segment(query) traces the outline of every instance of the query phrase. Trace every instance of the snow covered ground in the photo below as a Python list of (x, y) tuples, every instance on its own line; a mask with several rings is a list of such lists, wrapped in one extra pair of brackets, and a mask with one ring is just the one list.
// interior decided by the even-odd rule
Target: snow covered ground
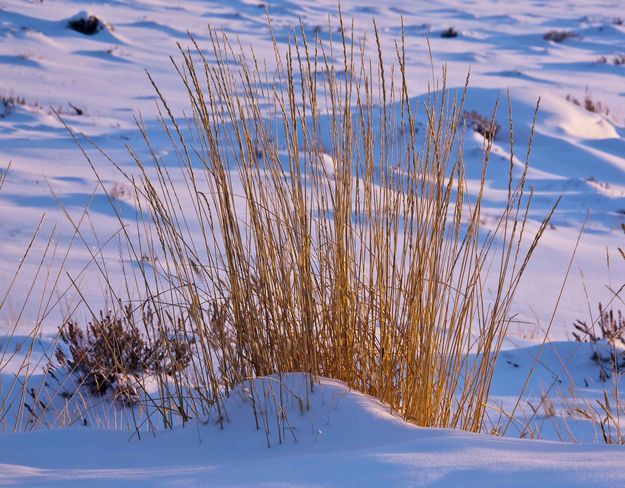
[[(541, 98), (529, 175), (536, 197), (530, 219), (540, 221), (560, 194), (563, 199), (519, 290), (515, 306), (520, 322), (513, 327), (493, 383), (492, 405), (512, 409), (540, 347), (535, 345), (548, 328), (552, 340), (570, 340), (573, 320), (595, 318), (597, 302), (607, 303), (625, 281), (617, 247), (625, 245), (621, 225), (625, 220), (625, 8), (623, 1), (577, 0), (568, 2), (475, 0), (395, 1), (343, 0), (343, 16), (354, 19), (356, 36), (371, 35), (371, 18), (375, 16), (387, 61), (393, 58), (403, 15), (411, 95), (422, 96), (432, 75), (427, 41), (429, 37), (435, 72), (447, 63), (450, 87), (462, 87), (468, 69), (472, 70), (467, 109), (489, 115), (497, 97), (510, 89), (518, 155), (524, 153), (536, 99)], [(187, 30), (202, 46), (209, 47), (207, 24), (239, 37), (243, 45), (252, 45), (259, 57), (274, 58), (265, 11), (268, 7), (278, 43), (285, 44), (301, 18), (307, 32), (328, 37), (328, 16), (336, 22), (336, 3), (331, 0), (216, 1), (192, 0), (0, 1), (0, 100), (0, 142), (0, 171), (12, 165), (0, 197), (0, 290), (5, 290), (43, 212), (47, 218), (33, 245), (33, 256), (44, 251), (52, 232), (57, 254), (46, 262), (52, 274), (37, 280), (38, 290), (48, 287), (61, 267), (58, 289), (69, 290), (55, 308), (30, 301), (22, 313), (17, 293), (2, 310), (0, 337), (17, 321), (23, 334), (36, 316), (46, 313), (43, 343), (56, 331), (61, 316), (79, 298), (68, 277), (80, 284), (80, 293), (94, 304), (101, 300), (102, 276), (92, 267), (84, 272), (91, 255), (83, 244), (72, 240), (73, 231), (59, 207), (59, 201), (76, 217), (90, 203), (89, 219), (84, 224), (86, 241), (94, 250), (116, 233), (119, 226), (97, 178), (54, 111), (59, 112), (71, 129), (89, 136), (125, 169), (135, 169), (125, 145), (137, 148), (140, 157), (147, 154), (133, 118), (140, 112), (148, 128), (157, 126), (155, 94), (144, 71), (148, 69), (177, 113), (186, 108), (186, 96), (168, 58), (188, 43)], [(151, 485), (409, 485), (620, 485), (625, 479), (625, 452), (618, 447), (505, 439), (415, 428), (390, 416), (382, 405), (324, 379), (310, 412), (289, 411), (298, 438), (266, 449), (264, 434), (252, 428), (250, 410), (233, 404), (232, 423), (224, 432), (208, 424), (127, 443), (130, 434), (80, 428), (22, 434), (0, 434), (0, 484), (108, 485), (109, 481)], [(530, 399), (521, 408), (532, 420), (532, 433), (545, 439), (588, 442), (601, 440), (595, 424), (575, 413), (576, 408), (614, 390), (614, 381), (602, 382), (589, 345), (561, 342), (547, 345), (527, 392)], [(507, 111), (504, 103), (496, 117), (505, 135), (495, 140), (485, 206), (494, 210), (500, 207), (507, 176)], [(114, 194), (124, 211), (133, 212), (123, 181), (97, 151), (90, 151), (109, 195)], [(98, 34), (88, 37), (67, 28), (67, 20), (85, 9), (107, 23)], [(553, 322), (551, 318), (574, 245), (588, 211), (588, 222)], [(483, 139), (468, 132), (465, 153), (470, 170), (478, 172)], [(101, 252), (113, 270), (119, 258), (119, 245), (114, 238)], [(553, 30), (575, 34), (559, 43), (542, 37)], [(155, 139), (155, 149), (165, 157), (168, 153), (167, 140)], [(23, 279), (26, 284), (37, 263), (27, 262)], [(459, 36), (443, 39), (440, 34), (452, 26)], [(518, 437), (524, 429), (512, 426), (505, 434)], [(3, 340), (5, 351), (16, 342)]]
[[(301, 410), (295, 400), (286, 407), (288, 423), (283, 444), (278, 443), (277, 427), (270, 425), (270, 448), (264, 430), (256, 430), (250, 406), (243, 395), (234, 394), (228, 406), (230, 421), (223, 430), (211, 424), (162, 433), (139, 440), (131, 439), (127, 432), (104, 432), (80, 427), (63, 431), (44, 431), (0, 436), (0, 484), (68, 486), (72, 483), (78, 486), (273, 486), (542, 486), (559, 487), (582, 486), (619, 486), (625, 481), (622, 447), (523, 440), (471, 434), (456, 431), (418, 428), (394, 418), (384, 406), (368, 397), (347, 390), (342, 384), (329, 380), (322, 380), (311, 397), (311, 411)], [(304, 397), (306, 381), (300, 374), (281, 379), (297, 395)], [(271, 404), (268, 409), (269, 421), (276, 416)]]
[[(449, 86), (463, 86), (467, 71), (471, 69), (471, 90), (467, 108), (489, 116), (497, 96), (511, 90), (518, 152), (521, 156), (537, 98), (542, 101), (533, 151), (530, 183), (537, 191), (532, 217), (539, 221), (560, 194), (564, 200), (520, 293), (518, 312), (534, 324), (548, 322), (573, 245), (587, 211), (592, 212), (551, 337), (566, 339), (572, 320), (589, 315), (582, 282), (586, 283), (593, 303), (610, 299), (605, 254), (606, 248), (613, 253), (623, 237), (618, 225), (625, 219), (624, 139), (625, 113), (623, 85), (625, 66), (619, 63), (625, 50), (622, 20), (617, 17), (619, 2), (573, 2), (568, 9), (551, 2), (443, 2), (343, 2), (345, 17), (354, 19), (357, 36), (371, 35), (371, 18), (375, 17), (381, 32), (386, 59), (393, 60), (402, 14), (405, 22), (408, 70), (413, 96), (425, 93), (432, 74), (426, 37), (430, 39), (436, 75), (445, 62), (449, 68)], [(45, 209), (48, 222), (36, 245), (40, 251), (54, 222), (61, 250), (67, 246), (73, 231), (62, 216), (56, 198), (76, 215), (91, 201), (91, 220), (103, 242), (119, 228), (95, 175), (52, 109), (60, 113), (71, 128), (89, 136), (125, 169), (135, 169), (124, 145), (129, 144), (145, 157), (145, 149), (132, 118), (140, 111), (148, 128), (156, 126), (155, 94), (144, 71), (148, 69), (177, 113), (185, 108), (186, 96), (167, 56), (178, 54), (176, 43), (187, 44), (187, 30), (194, 35), (200, 46), (209, 47), (207, 24), (237, 35), (244, 46), (252, 45), (259, 56), (273, 59), (270, 33), (266, 23), (264, 2), (163, 2), (150, 0), (134, 2), (0, 2), (0, 65), (2, 69), (0, 96), (18, 98), (20, 103), (2, 109), (0, 120), (0, 162), (3, 169), (12, 161), (12, 170), (0, 195), (2, 217), (0, 224), (5, 239), (0, 247), (0, 268), (6, 282)], [(333, 2), (275, 2), (268, 3), (277, 40), (284, 44), (301, 18), (308, 32), (328, 36), (328, 15), (337, 14)], [(98, 15), (108, 26), (95, 36), (85, 36), (66, 28), (68, 19), (86, 9)], [(129, 212), (133, 202), (124, 202), (123, 180), (102, 157), (92, 154), (109, 193), (118, 194)], [(485, 202), (497, 209), (507, 171), (493, 172)], [(498, 116), (504, 136), (496, 142), (494, 151), (506, 169), (508, 112), (503, 103)], [(66, 269), (76, 279), (89, 257), (83, 245), (75, 245)], [(86, 295), (100, 300), (97, 272), (81, 281)], [(466, 157), (480, 161), (483, 140), (467, 137)], [(574, 32), (577, 36), (559, 43), (542, 39), (549, 30)], [(587, 92), (602, 112), (596, 114), (583, 108)], [(118, 258), (118, 247), (110, 244), (105, 251), (110, 262)], [(458, 38), (441, 38), (440, 33), (451, 26), (459, 32)], [(153, 141), (156, 150), (167, 155), (167, 142), (161, 138)], [(622, 268), (614, 259), (614, 277)]]
[[(573, 412), (574, 407), (592, 403), (605, 384), (600, 381), (597, 365), (590, 359), (595, 346), (564, 342), (548, 344), (528, 388), (528, 399), (537, 413), (525, 404), (521, 408), (530, 415), (517, 415), (504, 437), (440, 429), (423, 429), (402, 421), (376, 400), (349, 390), (340, 382), (321, 378), (307, 398), (307, 379), (301, 373), (256, 380), (253, 388), (246, 384), (230, 395), (225, 405), (227, 416), (222, 430), (216, 414), (189, 423), (185, 428), (137, 434), (123, 428), (111, 429), (124, 421), (122, 411), (102, 411), (95, 421), (91, 415), (85, 428), (80, 422), (69, 428), (0, 434), (0, 485), (39, 486), (421, 486), (621, 486), (625, 481), (623, 447), (603, 444), (599, 427)], [(507, 418), (498, 415), (495, 407), (510, 413), (538, 353), (538, 346), (504, 352), (494, 378), (491, 417), (493, 428), (505, 429)], [(260, 429), (256, 425), (249, 392), (255, 391)], [(533, 436), (554, 440), (528, 440)]]

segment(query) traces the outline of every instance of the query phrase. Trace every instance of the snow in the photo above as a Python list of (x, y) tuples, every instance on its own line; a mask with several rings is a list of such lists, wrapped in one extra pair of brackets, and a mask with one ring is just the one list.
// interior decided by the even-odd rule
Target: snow
[[(546, 486), (621, 485), (625, 477), (622, 448), (602, 445), (595, 424), (575, 414), (574, 408), (614, 394), (615, 380), (601, 382), (598, 365), (591, 360), (594, 346), (569, 342), (574, 319), (589, 320), (599, 301), (606, 304), (623, 283), (624, 265), (616, 249), (625, 242), (620, 226), (625, 220), (625, 68), (612, 60), (625, 52), (625, 24), (616, 17), (623, 12), (623, 0), (576, 0), (568, 2), (474, 0), (399, 1), (343, 0), (344, 18), (354, 19), (355, 36), (371, 38), (371, 17), (377, 19), (385, 60), (392, 60), (404, 17), (410, 89), (416, 104), (424, 97), (433, 74), (447, 63), (450, 88), (462, 88), (468, 69), (472, 73), (466, 109), (489, 116), (497, 97), (503, 97), (496, 119), (502, 129), (495, 141), (484, 203), (484, 216), (495, 215), (505, 199), (509, 144), (506, 90), (511, 94), (517, 169), (524, 162), (536, 101), (541, 99), (527, 181), (535, 191), (530, 226), (535, 228), (560, 195), (563, 199), (520, 287), (515, 304), (516, 317), (493, 381), (491, 404), (510, 411), (532, 367), (537, 365), (518, 416), (531, 422), (531, 432), (553, 442), (514, 438), (532, 435), (515, 421), (504, 438), (414, 427), (400, 421), (376, 401), (323, 378), (313, 394), (311, 410), (301, 413), (295, 404), (287, 408), (297, 436), (267, 448), (263, 431), (256, 431), (248, 403), (232, 398), (229, 423), (223, 431), (212, 422), (128, 440), (130, 433), (77, 426), (70, 429), (0, 434), (0, 484), (87, 485), (195, 485), (312, 486), (325, 485)], [(12, 166), (0, 195), (0, 288), (5, 291), (44, 211), (47, 216), (31, 252), (42, 253), (52, 235), (55, 251), (46, 258), (47, 278), (38, 278), (32, 298), (58, 278), (63, 300), (51, 293), (49, 306), (30, 298), (22, 313), (23, 295), (13, 293), (0, 318), (0, 351), (17, 352), (0, 377), (5, 387), (26, 353), (17, 346), (35, 319), (45, 315), (42, 337), (30, 362), (36, 380), (63, 314), (81, 300), (69, 277), (91, 303), (102, 303), (102, 278), (93, 265), (89, 248), (76, 241), (59, 203), (77, 219), (89, 203), (84, 238), (93, 251), (110, 240), (98, 256), (108, 264), (114, 280), (119, 259), (118, 222), (108, 200), (111, 195), (126, 216), (136, 211), (119, 174), (89, 143), (85, 147), (102, 178), (102, 186), (55, 111), (73, 131), (89, 136), (126, 171), (135, 171), (126, 144), (145, 157), (147, 153), (134, 119), (139, 112), (149, 130), (157, 130), (155, 95), (144, 70), (151, 73), (177, 114), (186, 109), (186, 96), (168, 57), (178, 55), (177, 43), (187, 47), (189, 31), (201, 46), (209, 47), (208, 24), (238, 36), (244, 46), (252, 45), (259, 57), (274, 58), (264, 7), (268, 8), (277, 41), (283, 46), (301, 18), (306, 32), (328, 39), (328, 19), (337, 20), (334, 0), (210, 1), (198, 0), (76, 1), (0, 0), (0, 97), (23, 98), (23, 103), (0, 105), (0, 171)], [(467, 132), (465, 152), (468, 163), (469, 190), (477, 188), (484, 138)], [(95, 15), (103, 21), (103, 29), (90, 37), (66, 28), (69, 20)], [(587, 222), (553, 321), (553, 312), (580, 228)], [(28, 258), (16, 289), (26, 289), (37, 265)], [(551, 30), (572, 31), (580, 35), (558, 43), (542, 39)], [(587, 93), (609, 111), (590, 112), (583, 107)], [(163, 157), (169, 156), (167, 139), (155, 136), (154, 147)], [(332, 156), (324, 153), (320, 162), (331, 179), (335, 173)], [(556, 414), (548, 414), (543, 404), (532, 414), (546, 392)], [(444, 40), (439, 34), (452, 26), (460, 35)], [(295, 375), (287, 379), (301, 391), (303, 378)], [(18, 337), (5, 337), (17, 321)], [(545, 331), (554, 342), (539, 346)]]
[[(227, 408), (230, 419), (223, 430), (213, 423), (201, 424), (170, 432), (162, 432), (138, 440), (126, 432), (101, 431), (87, 428), (45, 431), (0, 436), (1, 463), (0, 484), (63, 486), (77, 485), (102, 486), (112, 483), (119, 486), (440, 486), (525, 486), (537, 483), (541, 486), (615, 486), (625, 482), (621, 447), (512, 439), (447, 430), (418, 428), (395, 418), (385, 406), (367, 396), (350, 391), (340, 382), (321, 379), (310, 396), (310, 410), (303, 409), (293, 397), (285, 402), (286, 431), (283, 443), (279, 445), (274, 404), (270, 400), (266, 412), (270, 427), (271, 447), (267, 447), (264, 429), (256, 430), (250, 403), (242, 390), (231, 396)], [(304, 399), (307, 382), (303, 375), (286, 375), (280, 381), (296, 395)], [(277, 391), (278, 378), (256, 380), (255, 390), (269, 389), (270, 381)]]
[[(605, 288), (605, 249), (614, 250), (623, 237), (619, 227), (625, 207), (624, 150), (623, 66), (611, 61), (622, 49), (625, 27), (617, 23), (618, 2), (574, 2), (570, 8), (534, 0), (517, 5), (491, 1), (472, 3), (458, 1), (380, 4), (347, 1), (342, 6), (346, 18), (354, 18), (356, 37), (369, 34), (373, 15), (381, 32), (384, 57), (390, 62), (395, 55), (394, 41), (400, 34), (400, 18), (404, 16), (410, 89), (416, 97), (425, 94), (432, 75), (426, 36), (430, 40), (436, 76), (445, 62), (451, 87), (461, 87), (470, 68), (471, 80), (467, 109), (489, 116), (496, 99), (511, 91), (518, 163), (523, 161), (535, 104), (541, 98), (528, 182), (537, 192), (532, 219), (539, 222), (560, 194), (564, 200), (521, 288), (517, 311), (524, 321), (549, 320), (577, 234), (589, 210), (591, 214), (575, 265), (582, 270), (592, 303), (611, 299)], [(0, 13), (0, 64), (2, 71), (1, 96), (24, 97), (26, 104), (13, 106), (11, 115), (0, 119), (0, 168), (12, 163), (12, 170), (0, 197), (2, 208), (1, 231), (11, 239), (0, 246), (2, 276), (10, 276), (44, 209), (48, 219), (34, 250), (41, 251), (53, 225), (61, 250), (69, 245), (73, 229), (67, 223), (51, 190), (72, 215), (79, 215), (85, 205), (90, 202), (90, 220), (98, 231), (99, 241), (87, 231), (85, 236), (93, 246), (115, 234), (119, 226), (105, 194), (122, 185), (123, 178), (93, 149), (87, 149), (103, 179), (103, 188), (53, 110), (59, 113), (72, 130), (88, 135), (126, 171), (134, 172), (133, 162), (124, 146), (131, 145), (142, 158), (147, 153), (133, 119), (139, 110), (149, 130), (156, 130), (155, 94), (144, 71), (148, 69), (177, 114), (186, 108), (186, 96), (167, 56), (177, 56), (177, 43), (186, 44), (188, 30), (201, 46), (209, 47), (207, 24), (238, 36), (243, 46), (252, 45), (259, 56), (272, 60), (271, 36), (266, 23), (265, 4), (254, 2), (177, 2), (141, 1), (131, 3), (99, 1), (88, 5), (67, 0), (60, 2), (2, 2)], [(328, 39), (328, 16), (335, 17), (335, 2), (275, 2), (268, 3), (277, 41), (284, 45), (301, 17), (305, 30)], [(503, 130), (493, 149), (497, 157), (489, 178), (485, 212), (498, 208), (507, 183), (508, 115), (505, 102), (501, 104), (497, 119)], [(587, 300), (578, 278), (568, 284), (550, 337), (566, 339), (572, 321), (587, 314)], [(94, 303), (101, 300), (97, 271), (81, 272), (91, 258), (82, 245), (74, 245), (65, 269), (73, 276), (80, 276), (81, 292)], [(66, 27), (75, 16), (97, 15), (106, 27), (95, 35), (85, 36)], [(468, 135), (465, 154), (469, 161), (481, 159), (482, 137)], [(543, 40), (543, 35), (552, 29), (576, 31), (581, 36), (558, 43)], [(537, 283), (548, 282), (552, 291), (532, 301), (531, 313), (524, 305)], [(609, 114), (588, 112), (582, 105), (587, 92), (609, 110)], [(155, 135), (153, 143), (160, 155), (168, 156), (167, 140)], [(102, 251), (107, 260), (114, 262), (120, 252), (113, 242)], [(439, 33), (451, 26), (460, 32), (458, 38), (442, 39)], [(55, 330), (60, 311), (50, 311), (50, 330)], [(25, 328), (33, 321), (32, 306), (23, 318)], [(124, 202), (125, 215), (133, 215), (133, 202)], [(320, 164), (333, 170), (329, 154)], [(613, 259), (614, 275), (624, 267)], [(567, 97), (582, 101), (576, 106)]]
[[(600, 369), (592, 357), (595, 351), (601, 356), (607, 355), (607, 344), (558, 342), (507, 349), (502, 353), (493, 379), (489, 422), (503, 437), (442, 429), (424, 429), (402, 421), (384, 405), (369, 396), (349, 390), (342, 382), (320, 378), (310, 392), (308, 376), (297, 374), (275, 376), (240, 385), (226, 401), (223, 428), (217, 411), (171, 431), (135, 432), (126, 428), (123, 417), (130, 414), (114, 402), (109, 410), (95, 409), (87, 418), (85, 427), (78, 421), (72, 427), (0, 434), (0, 485), (45, 486), (119, 485), (160, 486), (419, 486), (527, 486), (528, 482), (546, 486), (617, 486), (625, 482), (623, 447), (603, 444), (598, 426), (574, 412), (574, 408), (595, 405), (606, 392), (612, 402), (615, 387), (623, 388), (623, 381), (602, 381)], [(526, 387), (526, 397), (506, 432), (507, 417), (498, 416), (499, 411), (511, 412), (531, 369), (534, 373)], [(33, 352), (33, 363), (40, 359), (44, 344)], [(251, 400), (252, 393), (256, 401), (258, 429)], [(48, 418), (57, 414), (52, 406)], [(4, 385), (11, 374), (2, 376)]]

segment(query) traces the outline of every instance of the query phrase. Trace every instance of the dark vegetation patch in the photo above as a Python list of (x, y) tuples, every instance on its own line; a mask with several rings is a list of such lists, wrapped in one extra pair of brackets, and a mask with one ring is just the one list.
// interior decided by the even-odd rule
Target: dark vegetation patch
[(12, 95), (9, 96), (0, 96), (0, 119), (3, 119), (9, 116), (14, 111), (16, 106), (25, 106), (27, 105), (34, 108), (42, 108), (38, 103), (30, 103), (26, 101), (26, 98)]
[(495, 138), (500, 128), (499, 124), (475, 111), (471, 111), (469, 112), (465, 112), (464, 116), (468, 127), (480, 134), (488, 141), (493, 141)]
[(94, 15), (89, 15), (88, 17), (84, 17), (70, 20), (68, 23), (68, 28), (69, 28), (84, 35), (95, 35), (105, 27), (104, 23)]
[(441, 34), (441, 38), (455, 38), (459, 36), (459, 32), (455, 29), (452, 27), (447, 28), (449, 29), (444, 30)]
[(564, 31), (552, 30), (543, 35), (543, 39), (548, 41), (552, 41), (558, 43), (562, 42), (569, 39), (576, 39), (581, 37), (580, 35), (572, 31)]
[(0, 119), (8, 117), (14, 110), (15, 106), (22, 105), (22, 106), (27, 104), (25, 97), (13, 96), (0, 96)]
[(137, 379), (142, 374), (155, 374), (173, 375), (186, 369), (191, 361), (193, 338), (185, 335), (180, 321), (170, 320), (165, 324), (151, 309), (146, 309), (138, 320), (130, 305), (121, 308), (119, 312), (100, 313), (99, 317), (95, 318), (84, 327), (70, 319), (60, 329), (61, 344), (55, 351), (56, 366), (64, 367), (69, 374), (76, 376), (80, 385), (86, 387), (91, 395), (102, 395), (112, 392), (115, 399), (125, 404), (133, 404), (138, 400)]
[[(26, 107), (38, 112), (44, 111), (44, 108), (38, 101), (27, 100), (24, 96), (13, 96), (15, 95), (6, 96), (0, 95), (0, 120), (7, 118), (15, 111), (16, 107)], [(60, 105), (55, 108), (48, 106), (48, 108), (45, 112), (49, 115), (74, 115), (81, 116), (86, 113), (85, 109), (68, 102), (68, 105)]]

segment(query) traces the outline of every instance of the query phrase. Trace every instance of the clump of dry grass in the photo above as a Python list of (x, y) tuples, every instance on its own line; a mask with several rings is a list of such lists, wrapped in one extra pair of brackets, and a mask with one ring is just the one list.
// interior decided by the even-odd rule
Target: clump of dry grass
[(586, 94), (582, 102), (573, 96), (569, 95), (566, 96), (566, 100), (570, 102), (579, 107), (584, 107), (584, 109), (590, 112), (604, 115), (609, 117), (610, 113), (610, 109), (599, 101), (593, 98), (589, 90), (586, 90)]
[[(140, 280), (157, 316), (184, 314), (184, 327), (195, 339), (189, 375), (171, 389), (161, 386), (159, 400), (169, 402), (161, 411), (187, 418), (217, 408), (219, 422), (225, 418), (220, 399), (239, 383), (274, 373), (305, 372), (311, 376), (326, 376), (345, 381), (351, 387), (381, 399), (406, 419), (419, 425), (481, 430), (495, 362), (510, 319), (510, 305), (521, 276), (551, 216), (547, 217), (531, 240), (525, 241), (530, 196), (525, 191), (526, 168), (514, 179), (512, 146), (506, 204), (491, 229), (482, 229), (482, 199), (493, 137), (486, 137), (482, 177), (477, 193), (469, 193), (461, 147), (465, 91), (454, 97), (446, 88), (446, 72), (439, 90), (431, 90), (425, 105), (415, 105), (409, 94), (403, 39), (397, 46), (396, 64), (385, 64), (375, 28), (377, 49), (371, 58), (363, 45), (348, 34), (341, 19), (339, 39), (308, 39), (303, 30), (283, 52), (276, 42), (274, 72), (252, 52), (231, 43), (225, 34), (210, 29), (212, 44), (209, 56), (193, 41), (195, 54), (183, 49), (177, 67), (192, 111), (186, 119), (177, 119), (155, 82), (162, 109), (162, 127), (176, 157), (166, 163), (151, 148), (151, 135), (142, 129), (153, 160), (136, 159), (140, 177), (128, 176), (142, 213), (147, 216), (138, 242), (128, 235), (128, 250), (141, 265)], [(173, 185), (174, 160), (186, 184)], [(148, 266), (140, 258), (145, 255), (160, 257)], [(487, 299), (486, 282), (495, 284), (495, 293)]]
[(46, 113), (49, 115), (75, 115), (80, 116), (85, 114), (85, 110), (76, 106), (70, 102), (68, 102), (67, 106), (58, 106), (55, 108), (49, 107), (51, 108), (45, 110), (41, 103), (37, 101), (27, 100), (25, 97), (12, 95), (2, 95), (0, 98), (0, 120), (7, 118), (13, 114), (17, 107), (23, 107), (32, 112)]
[(15, 106), (20, 105), (26, 105), (27, 103), (24, 97), (14, 96), (0, 96), (0, 119), (8, 117), (14, 110)]
[[(620, 396), (620, 385), (625, 365), (623, 349), (625, 345), (625, 320), (620, 310), (615, 313), (612, 308), (607, 309), (599, 303), (599, 316), (589, 323), (578, 319), (573, 325), (575, 330), (572, 335), (577, 341), (597, 343), (604, 340), (607, 347), (599, 347), (593, 352), (592, 359), (599, 367), (599, 378), (603, 383), (603, 398), (592, 401), (584, 400), (580, 406), (575, 408), (575, 412), (592, 423), (601, 440), (608, 444), (625, 444), (625, 437), (621, 420), (625, 412), (625, 405)], [(608, 304), (609, 308), (613, 301), (618, 298), (625, 287), (625, 283), (614, 293)], [(625, 260), (625, 252), (619, 247), (620, 256)], [(625, 234), (625, 224), (621, 224), (622, 229)], [(610, 264), (610, 259), (608, 254), (608, 269)]]
[[(625, 365), (625, 318), (620, 310), (615, 310), (612, 304), (616, 299), (620, 300), (620, 296), (625, 287), (624, 283), (619, 289), (613, 292), (613, 297), (609, 300), (607, 308), (600, 302), (598, 306), (599, 313), (595, 318), (588, 321), (578, 319), (573, 324), (574, 331), (572, 333), (574, 339), (579, 342), (589, 342), (595, 344), (604, 344), (595, 349), (591, 359), (596, 362), (600, 369), (600, 380), (604, 381), (612, 377), (612, 373), (615, 373), (617, 381)], [(608, 253), (607, 258), (608, 272), (610, 268), (610, 257)], [(625, 259), (625, 254), (620, 247), (619, 252), (622, 258)], [(622, 229), (625, 234), (625, 224), (621, 224)], [(613, 289), (610, 282), (609, 289)]]
[(625, 437), (620, 419), (625, 415), (625, 406), (621, 400), (618, 385), (619, 379), (615, 379), (615, 388), (611, 390), (604, 388), (602, 398), (594, 400), (583, 400), (580, 405), (574, 409), (574, 413), (591, 422), (595, 430), (596, 436), (602, 441), (607, 444), (625, 444)]
[(614, 312), (614, 310), (605, 310), (601, 303), (599, 303), (599, 313), (598, 317), (593, 323), (589, 324), (586, 321), (578, 320), (572, 325), (577, 332), (573, 332), (573, 337), (580, 342), (597, 342), (601, 340), (606, 340), (609, 344), (621, 346), (625, 345), (625, 320), (622, 315), (621, 311)]

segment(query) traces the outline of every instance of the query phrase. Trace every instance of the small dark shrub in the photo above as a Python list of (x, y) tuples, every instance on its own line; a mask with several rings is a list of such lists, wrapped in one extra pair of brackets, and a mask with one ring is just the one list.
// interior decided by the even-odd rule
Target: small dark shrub
[(66, 356), (62, 349), (57, 349), (56, 356), (62, 365), (67, 365), (70, 370), (80, 375), (81, 381), (89, 388), (91, 393), (104, 394), (117, 380), (119, 375), (130, 373), (139, 373), (146, 367), (149, 359), (149, 348), (139, 330), (131, 319), (132, 311), (126, 308), (124, 316), (117, 316), (110, 313), (106, 314), (100, 313), (100, 318), (89, 323), (84, 331), (74, 320), (68, 320), (60, 332), (61, 340), (69, 347), (69, 356)]
[(488, 141), (493, 141), (500, 128), (499, 124), (498, 124), (484, 116), (475, 111), (474, 111), (464, 113), (466, 123), (471, 129), (480, 134)]
[(577, 33), (570, 31), (562, 31), (552, 30), (548, 32), (543, 36), (543, 40), (552, 41), (558, 43), (562, 42), (568, 39), (572, 39), (581, 37)]
[(73, 30), (85, 35), (94, 35), (104, 28), (104, 24), (94, 15), (89, 15), (88, 17), (84, 18), (73, 19), (68, 22), (68, 27)]
[(453, 28), (454, 27), (449, 27), (449, 28), (445, 30), (441, 33), (441, 37), (444, 38), (455, 38), (459, 35), (458, 31)]
[[(150, 310), (143, 313), (142, 324), (151, 335), (143, 334), (136, 323), (133, 311), (130, 306), (125, 306), (120, 313), (109, 312), (105, 314), (101, 311), (99, 318), (89, 322), (86, 328), (82, 328), (73, 320), (68, 320), (60, 330), (60, 337), (66, 348), (57, 348), (55, 355), (56, 360), (60, 366), (66, 367), (69, 373), (77, 375), (81, 385), (85, 386), (92, 395), (103, 395), (112, 390), (115, 399), (125, 404), (132, 404), (138, 397), (135, 378), (144, 373), (161, 373), (172, 375), (185, 369), (191, 361), (191, 345), (193, 341), (171, 327), (162, 328)], [(183, 324), (177, 323), (179, 330)]]

